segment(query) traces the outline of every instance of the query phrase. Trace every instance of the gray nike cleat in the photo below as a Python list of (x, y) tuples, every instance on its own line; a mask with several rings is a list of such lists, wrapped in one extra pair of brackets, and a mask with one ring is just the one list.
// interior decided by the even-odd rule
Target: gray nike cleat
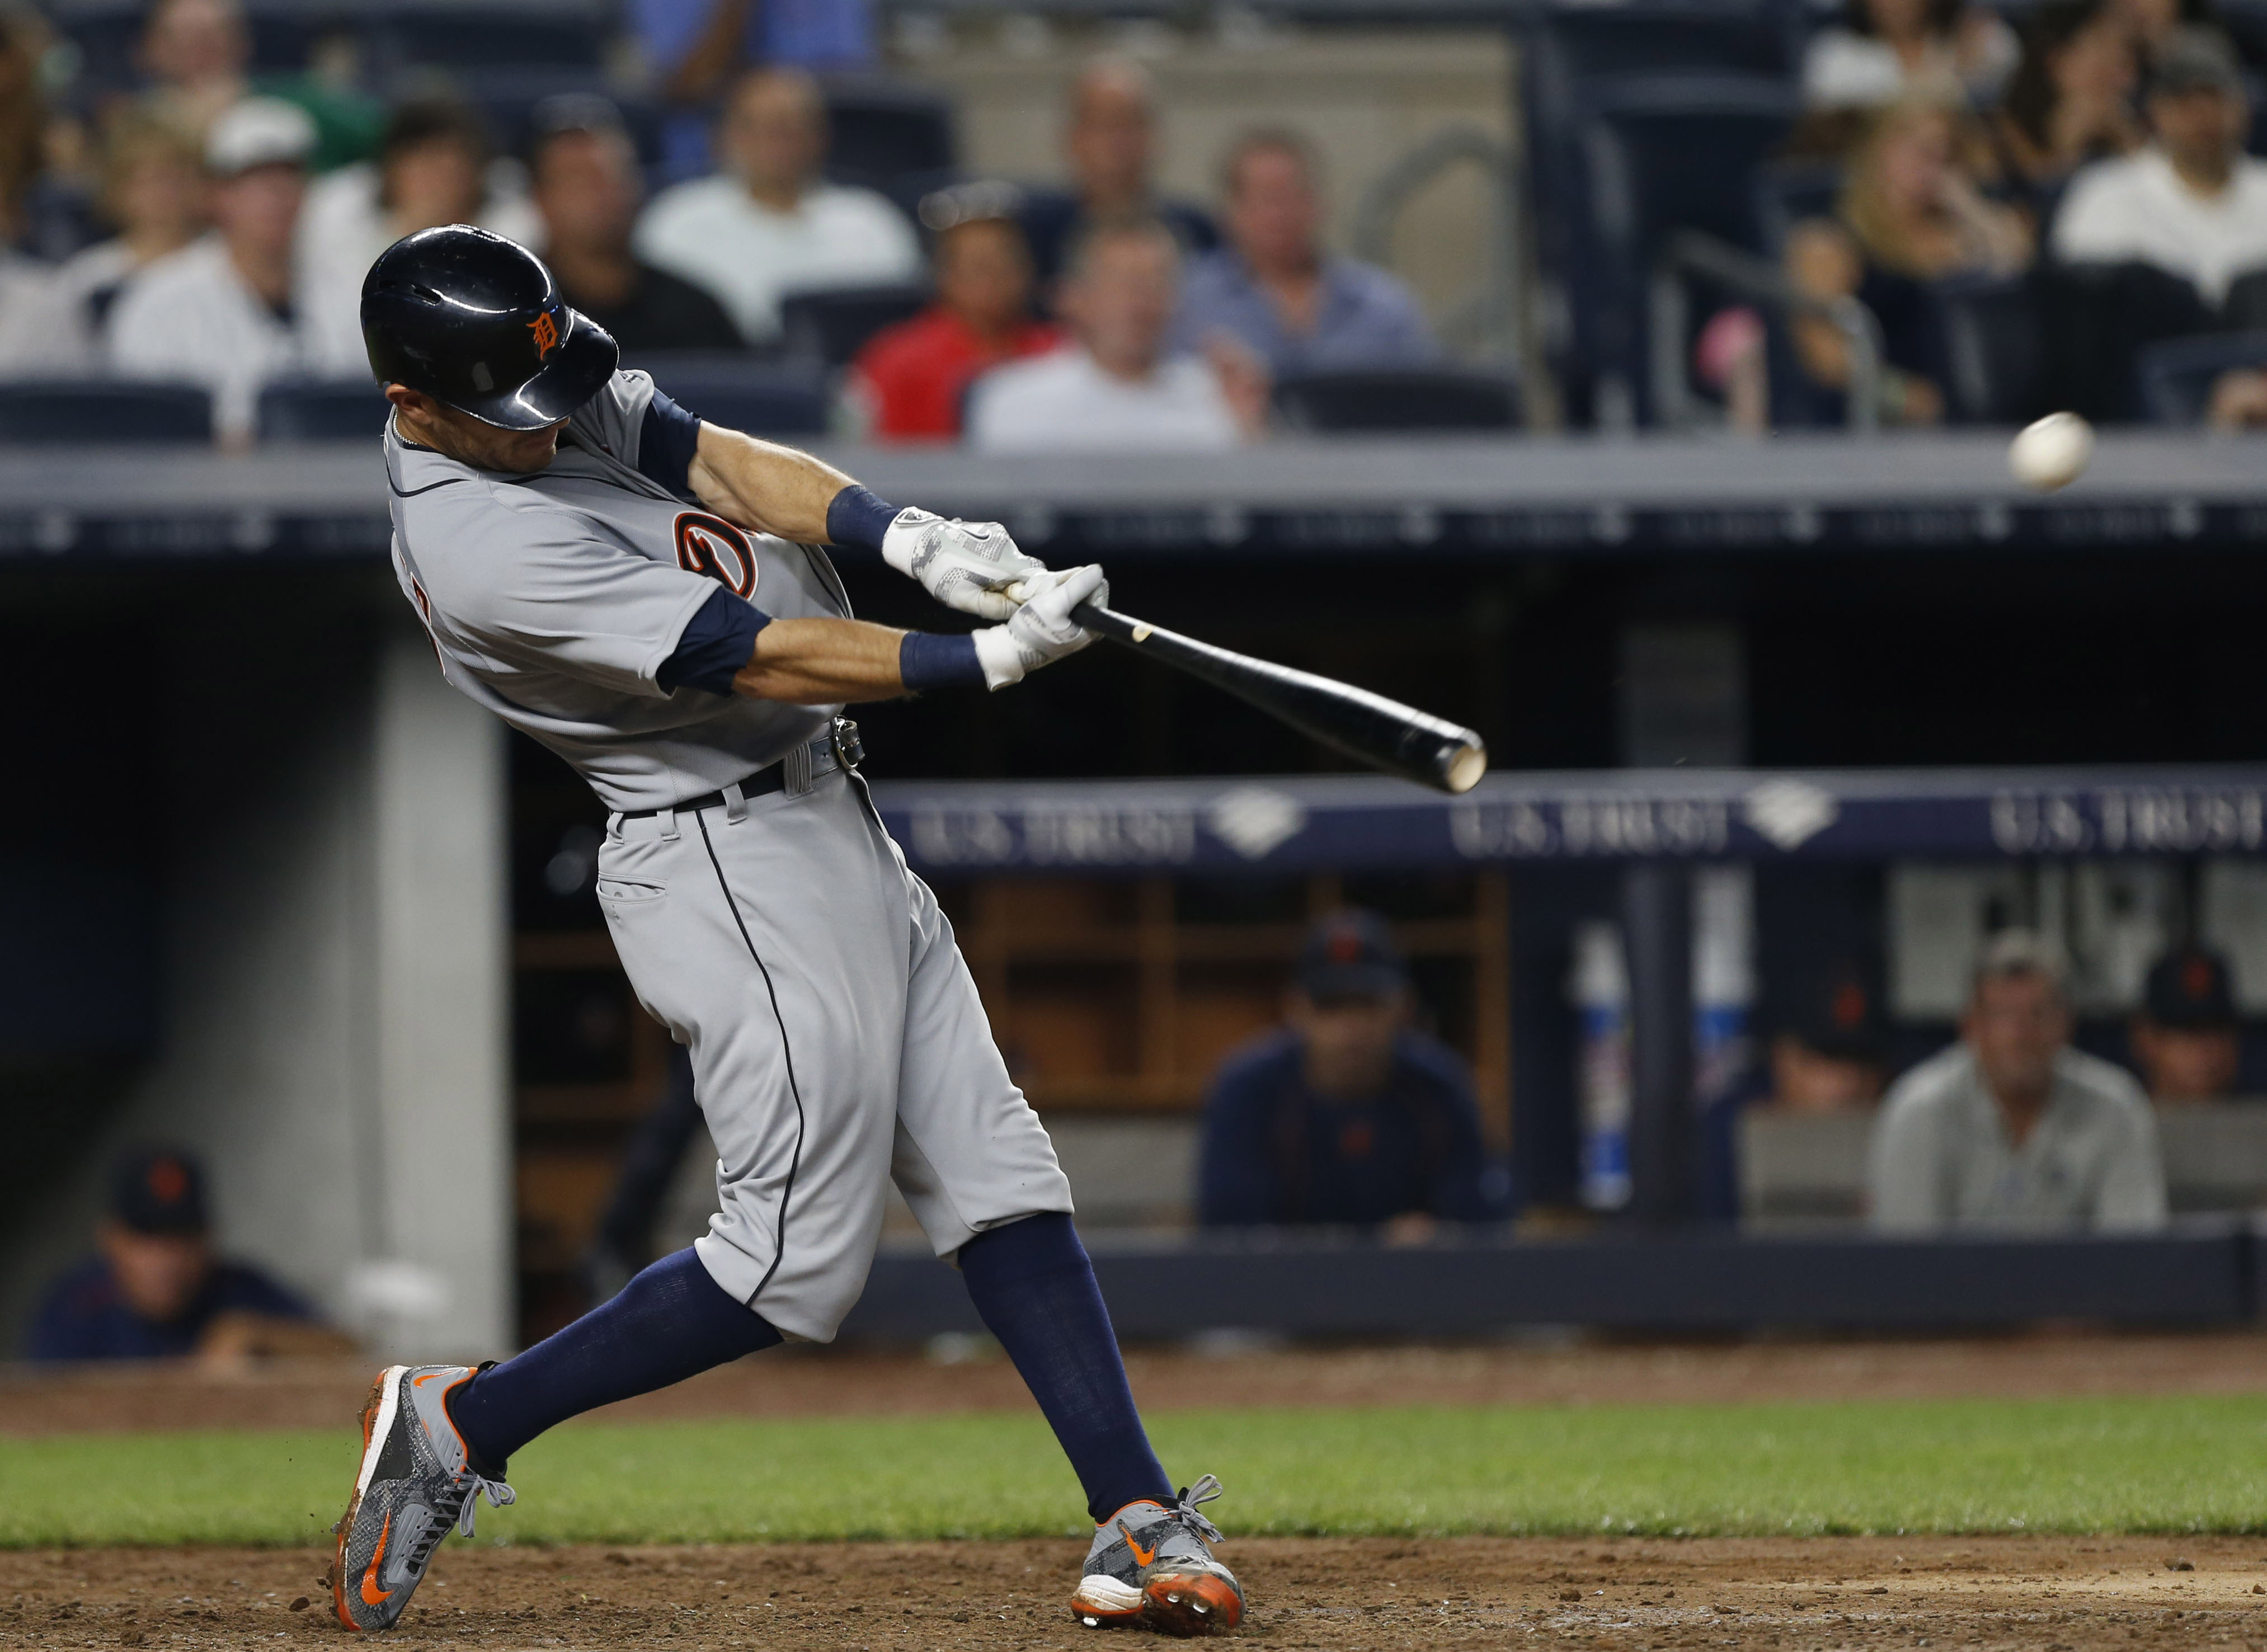
[(1222, 1494), (1220, 1482), (1209, 1472), (1181, 1493), (1171, 1509), (1146, 1499), (1128, 1505), (1097, 1527), (1072, 1605), (1074, 1618), (1087, 1627), (1141, 1626), (1171, 1635), (1230, 1632), (1239, 1624), (1245, 1602), (1234, 1574), (1213, 1558), (1207, 1542), (1220, 1542), (1222, 1534), (1197, 1508)]
[(396, 1623), (426, 1572), (433, 1554), (452, 1524), (471, 1537), (479, 1494), (485, 1494), (492, 1507), (512, 1503), (516, 1498), (509, 1485), (483, 1478), (470, 1466), (466, 1448), (446, 1408), (447, 1397), (487, 1367), (391, 1366), (377, 1378), (362, 1415), (364, 1446), (352, 1501), (334, 1530), (339, 1539), (330, 1575), (337, 1618), (350, 1631), (382, 1630)]

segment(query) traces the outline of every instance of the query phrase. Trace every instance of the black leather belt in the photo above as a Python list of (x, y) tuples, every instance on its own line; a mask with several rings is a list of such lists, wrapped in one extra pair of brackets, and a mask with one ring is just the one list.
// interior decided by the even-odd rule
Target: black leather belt
[[(827, 734), (808, 743), (813, 760), (812, 779), (821, 773), (855, 770), (865, 756), (855, 721), (838, 715)], [(789, 762), (784, 759), (762, 767), (737, 784), (742, 802), (784, 790), (789, 783)], [(680, 813), (728, 806), (731, 800), (720, 790), (671, 804), (665, 812)], [(660, 808), (623, 811), (619, 819), (625, 821), (655, 818), (665, 811)], [(825, 771), (817, 767), (820, 756), (832, 757), (833, 767)]]

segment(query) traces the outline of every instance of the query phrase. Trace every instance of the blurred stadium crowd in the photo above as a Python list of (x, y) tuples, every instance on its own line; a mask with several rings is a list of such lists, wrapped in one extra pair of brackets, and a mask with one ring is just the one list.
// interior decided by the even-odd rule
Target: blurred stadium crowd
[[(231, 0), (160, 0), (106, 77), (93, 49), (24, 11), (11, 14), (4, 40), (15, 133), (1, 187), (15, 253), (0, 271), (0, 371), (15, 378), (180, 380), (209, 393), (216, 431), (231, 445), (317, 421), (322, 435), (375, 423), (374, 402), (341, 393), (367, 375), (356, 312), (363, 272), (391, 240), (431, 224), (473, 221), (543, 250), (572, 302), (613, 331), (631, 361), (666, 367), (672, 387), (727, 422), (797, 434), (831, 427), (894, 440), (972, 437), (980, 447), (1222, 447), (1265, 430), (1272, 380), (1305, 369), (1420, 366), (1436, 354), (1416, 301), (1385, 272), (1322, 255), (1314, 159), (1297, 133), (1253, 130), (1223, 164), (1221, 229), (1206, 207), (1156, 196), (1150, 173), (1155, 95), (1132, 60), (1098, 59), (1078, 79), (1064, 136), (1067, 189), (959, 179), (950, 165), (949, 111), (887, 82), (817, 80), (811, 68), (857, 68), (874, 57), (868, 19), (857, 5), (812, 5), (801, 23), (749, 36), (746, 4), (643, 5), (627, 20), (686, 102), (623, 106), (604, 92), (603, 34), (591, 22), (586, 71), (515, 64), (500, 92), (473, 62), (401, 70), (392, 101), (364, 91), (365, 77), (326, 71), (327, 37), (298, 70), (256, 71), (253, 28)], [(518, 34), (459, 6), (474, 56)], [(291, 385), (331, 381), (294, 414)]]
[(1159, 99), (1137, 60), (1100, 56), (1075, 73), (1049, 185), (957, 170), (948, 99), (884, 74), (877, 18), (861, 0), (636, 0), (626, 9), (399, 3), (333, 10), (170, 0), (139, 8), (61, 0), (0, 13), (0, 374), (14, 440), (216, 432), (223, 441), (355, 435), (376, 422), (355, 315), (362, 271), (397, 236), (437, 223), (473, 221), (543, 249), (571, 299), (711, 417), (776, 433), (970, 441), (979, 450), (1221, 448), (1282, 428), (1508, 427), (1544, 407), (1576, 427), (1729, 422), (1735, 429), (2007, 422), (2065, 407), (2099, 419), (2245, 425), (2267, 419), (2267, 170), (2248, 150), (2267, 19), (2196, 0), (2052, 0), (2001, 13), (1952, 0), (1852, 0), (1837, 15), (1778, 0), (1548, 9), (1521, 35), (1529, 350), (1521, 363), (1446, 362), (1416, 298), (1395, 275), (1324, 246), (1328, 187), (1304, 133), (1255, 127), (1227, 147), (1211, 201), (1166, 197), (1154, 181)]

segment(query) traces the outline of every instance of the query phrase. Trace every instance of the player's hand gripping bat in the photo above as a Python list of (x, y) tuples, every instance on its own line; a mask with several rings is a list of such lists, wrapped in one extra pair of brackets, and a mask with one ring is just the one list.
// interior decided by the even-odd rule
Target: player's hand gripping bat
[(1302, 732), (1367, 765), (1452, 794), (1463, 793), (1476, 784), (1486, 769), (1486, 746), (1479, 734), (1364, 689), (1208, 644), (1089, 602), (1072, 609), (1072, 618), (1089, 630), (1231, 693)]

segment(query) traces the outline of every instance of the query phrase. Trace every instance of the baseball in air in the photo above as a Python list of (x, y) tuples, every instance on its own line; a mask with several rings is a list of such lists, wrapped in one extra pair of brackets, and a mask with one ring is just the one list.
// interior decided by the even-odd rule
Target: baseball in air
[(2042, 492), (2062, 488), (2080, 476), (2089, 464), (2095, 444), (2095, 432), (2087, 421), (2071, 412), (2056, 412), (2036, 421), (2019, 432), (2011, 444), (2007, 459), (2014, 476), (2026, 486)]

